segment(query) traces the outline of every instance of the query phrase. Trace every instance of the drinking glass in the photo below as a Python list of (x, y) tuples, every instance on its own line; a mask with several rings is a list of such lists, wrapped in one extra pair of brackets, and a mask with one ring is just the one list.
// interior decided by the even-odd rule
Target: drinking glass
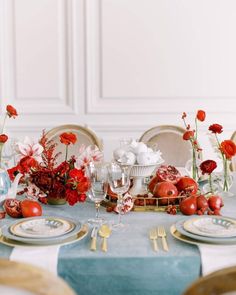
[(121, 221), (121, 216), (122, 210), (124, 203), (124, 194), (128, 191), (130, 184), (130, 171), (131, 167), (126, 165), (120, 165), (114, 162), (109, 165), (108, 170), (108, 174), (109, 184), (112, 191), (118, 195), (117, 204), (118, 212), (119, 214), (118, 219), (118, 223), (113, 225), (114, 229), (124, 228), (125, 226)]
[(92, 218), (88, 220), (89, 223), (96, 224), (101, 224), (104, 220), (104, 218), (100, 217), (100, 212), (99, 212), (101, 201), (104, 200), (107, 194), (108, 184), (108, 175), (107, 164), (101, 163), (96, 163), (91, 162), (86, 168), (86, 175), (90, 181), (90, 188), (88, 192), (87, 193), (88, 197), (95, 203), (96, 213), (95, 218)]

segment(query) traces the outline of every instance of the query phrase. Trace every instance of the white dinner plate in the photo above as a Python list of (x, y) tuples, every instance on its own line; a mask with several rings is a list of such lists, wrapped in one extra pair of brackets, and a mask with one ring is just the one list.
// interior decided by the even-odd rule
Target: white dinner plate
[(203, 216), (201, 217), (195, 217), (185, 221), (183, 224), (184, 229), (189, 232), (198, 235), (207, 237), (222, 238), (227, 238), (236, 237), (236, 220), (235, 220), (231, 218), (220, 216)]
[(68, 233), (74, 229), (76, 224), (66, 219), (57, 217), (41, 217), (39, 218), (29, 218), (19, 221), (15, 223), (10, 226), (10, 232), (14, 235), (27, 238), (42, 238), (57, 237)]

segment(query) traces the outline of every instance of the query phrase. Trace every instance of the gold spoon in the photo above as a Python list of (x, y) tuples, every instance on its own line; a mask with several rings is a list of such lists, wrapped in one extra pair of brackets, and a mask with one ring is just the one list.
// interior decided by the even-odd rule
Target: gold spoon
[(107, 239), (110, 235), (111, 233), (111, 229), (107, 224), (103, 224), (100, 228), (99, 231), (99, 235), (103, 238), (101, 246), (102, 251), (107, 252)]

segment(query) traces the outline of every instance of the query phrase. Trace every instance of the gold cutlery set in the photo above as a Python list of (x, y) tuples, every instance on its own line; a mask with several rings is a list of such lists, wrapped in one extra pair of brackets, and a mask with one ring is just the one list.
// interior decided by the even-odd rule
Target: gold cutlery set
[(159, 251), (158, 242), (158, 238), (161, 238), (162, 242), (162, 246), (164, 251), (169, 251), (169, 249), (166, 238), (166, 234), (165, 230), (163, 226), (159, 226), (156, 228), (152, 228), (149, 233), (149, 237), (153, 244), (153, 249), (156, 253), (157, 252)]
[(108, 249), (107, 244), (107, 239), (111, 234), (111, 229), (107, 224), (103, 224), (99, 229), (98, 226), (94, 226), (91, 233), (91, 243), (90, 250), (92, 251), (96, 251), (97, 249), (97, 236), (99, 233), (99, 235), (102, 239), (101, 249), (103, 252), (107, 252)]

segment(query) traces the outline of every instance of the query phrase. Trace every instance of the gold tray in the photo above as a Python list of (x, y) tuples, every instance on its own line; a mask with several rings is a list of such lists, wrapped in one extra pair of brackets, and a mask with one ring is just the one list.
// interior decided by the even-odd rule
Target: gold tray
[(20, 247), (46, 247), (54, 245), (66, 245), (70, 244), (75, 243), (81, 240), (88, 235), (89, 228), (87, 224), (84, 224), (81, 228), (81, 229), (76, 235), (64, 240), (61, 242), (50, 243), (50, 245), (47, 244), (43, 245), (28, 244), (18, 241), (6, 238), (1, 235), (0, 238), (0, 243), (4, 244), (8, 246), (15, 247), (15, 246)]

